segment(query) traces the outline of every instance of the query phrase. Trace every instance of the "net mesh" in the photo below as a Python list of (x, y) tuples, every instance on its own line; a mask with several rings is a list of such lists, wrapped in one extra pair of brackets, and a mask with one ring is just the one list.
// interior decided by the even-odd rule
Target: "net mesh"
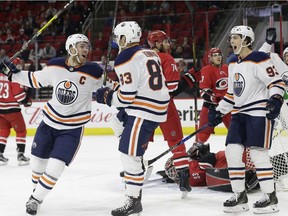
[[(284, 103), (281, 109), (281, 112), (277, 119), (275, 119), (275, 123), (273, 132), (272, 145), (271, 149), (269, 151), (270, 160), (273, 166), (274, 175), (274, 179), (276, 184), (276, 189), (279, 191), (288, 191), (288, 104)], [(249, 169), (255, 170), (255, 166), (251, 160), (250, 154), (250, 150), (248, 147), (246, 150), (246, 168)]]

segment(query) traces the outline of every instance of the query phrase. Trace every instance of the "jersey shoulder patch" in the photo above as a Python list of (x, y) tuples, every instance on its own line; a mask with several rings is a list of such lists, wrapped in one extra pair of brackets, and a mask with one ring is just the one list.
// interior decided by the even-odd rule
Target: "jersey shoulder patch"
[(134, 54), (140, 50), (144, 49), (143, 48), (139, 46), (136, 46), (126, 49), (119, 54), (116, 58), (114, 63), (115, 67), (126, 62), (130, 60)]
[(254, 51), (244, 59), (242, 60), (245, 61), (251, 61), (256, 63), (260, 63), (264, 61), (266, 61), (270, 59), (270, 57), (267, 53), (259, 51)]
[(65, 67), (66, 65), (65, 61), (67, 60), (63, 57), (59, 57), (57, 58), (53, 58), (48, 61), (47, 66), (52, 66), (52, 65)]

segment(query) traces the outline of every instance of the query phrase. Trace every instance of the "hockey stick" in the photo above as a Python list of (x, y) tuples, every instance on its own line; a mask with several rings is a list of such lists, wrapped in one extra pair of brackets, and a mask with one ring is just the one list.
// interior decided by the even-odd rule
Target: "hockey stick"
[[(191, 15), (192, 29), (192, 37), (193, 39), (192, 48), (193, 62), (195, 71), (197, 71), (196, 48), (195, 32), (194, 17), (194, 10), (193, 6), (192, 6), (190, 1), (186, 1), (186, 4), (189, 10)], [(197, 131), (198, 127), (198, 102), (197, 104), (198, 96), (197, 92), (198, 90), (198, 83), (195, 83), (194, 86), (193, 96), (194, 98), (194, 114), (195, 128)]]
[(156, 161), (163, 157), (165, 155), (172, 151), (182, 144), (184, 143), (191, 138), (200, 132), (204, 130), (209, 127), (211, 127), (211, 125), (212, 124), (208, 123), (206, 124), (200, 128), (189, 135), (187, 136), (179, 142), (168, 149), (159, 155), (152, 159), (146, 161), (144, 160), (143, 162), (145, 166), (149, 166), (155, 162)]
[(38, 31), (37, 33), (33, 35), (31, 39), (29, 40), (24, 44), (23, 44), (22, 48), (13, 55), (10, 59), (11, 62), (14, 59), (27, 48), (29, 44), (41, 34), (47, 27), (51, 25), (51, 23), (59, 17), (66, 9), (66, 8), (72, 4), (74, 0), (70, 0), (64, 7), (64, 8), (57, 12), (43, 27), (39, 30)]
[(113, 38), (115, 25), (116, 25), (116, 21), (118, 6), (118, 0), (116, 0), (115, 7), (113, 23), (112, 30), (109, 40), (107, 53), (107, 57), (106, 61), (103, 76), (104, 74), (103, 81), (103, 85), (105, 88), (107, 80), (108, 67), (110, 60), (111, 50)]

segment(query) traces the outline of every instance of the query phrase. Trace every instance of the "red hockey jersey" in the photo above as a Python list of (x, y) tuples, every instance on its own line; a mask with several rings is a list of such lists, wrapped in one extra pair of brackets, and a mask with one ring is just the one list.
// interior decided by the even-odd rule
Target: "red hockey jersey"
[(166, 81), (169, 92), (172, 92), (177, 89), (179, 80), (180, 80), (180, 73), (178, 70), (177, 64), (176, 63), (174, 59), (170, 54), (166, 53), (159, 52), (157, 53), (161, 60), (161, 64)]
[(211, 89), (215, 96), (218, 97), (224, 97), (227, 91), (228, 87), (228, 66), (224, 63), (220, 68), (210, 65), (206, 66), (201, 69), (201, 74), (202, 78), (199, 85), (200, 89), (203, 90)]
[(0, 74), (0, 114), (4, 114), (8, 113), (19, 112), (21, 109), (19, 103), (23, 102), (26, 98), (26, 93), (21, 85), (17, 83), (11, 82), (8, 79), (6, 75)]

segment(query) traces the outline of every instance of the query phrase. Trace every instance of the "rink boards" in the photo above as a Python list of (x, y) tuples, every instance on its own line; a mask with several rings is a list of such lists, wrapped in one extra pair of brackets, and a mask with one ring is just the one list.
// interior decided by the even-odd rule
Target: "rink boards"
[[(113, 107), (109, 107), (105, 105), (96, 103), (94, 100), (92, 103), (92, 113), (91, 120), (85, 127), (85, 135), (108, 135), (114, 133), (110, 127), (111, 119), (113, 114), (117, 113), (117, 109)], [(194, 99), (175, 99), (175, 104), (177, 108), (181, 121), (182, 126), (184, 134), (188, 134), (192, 133), (195, 129), (195, 118)], [(43, 117), (42, 109), (46, 102), (33, 102), (32, 107), (25, 107), (21, 106), (23, 115), (26, 123), (28, 135), (34, 135), (35, 132)], [(227, 131), (223, 124), (222, 124), (215, 128), (215, 133), (220, 135), (226, 134)], [(202, 106), (203, 100), (199, 98), (197, 102), (198, 110), (199, 112)], [(156, 129), (156, 134), (162, 134), (159, 128)], [(12, 129), (12, 134), (15, 135), (14, 131)]]

